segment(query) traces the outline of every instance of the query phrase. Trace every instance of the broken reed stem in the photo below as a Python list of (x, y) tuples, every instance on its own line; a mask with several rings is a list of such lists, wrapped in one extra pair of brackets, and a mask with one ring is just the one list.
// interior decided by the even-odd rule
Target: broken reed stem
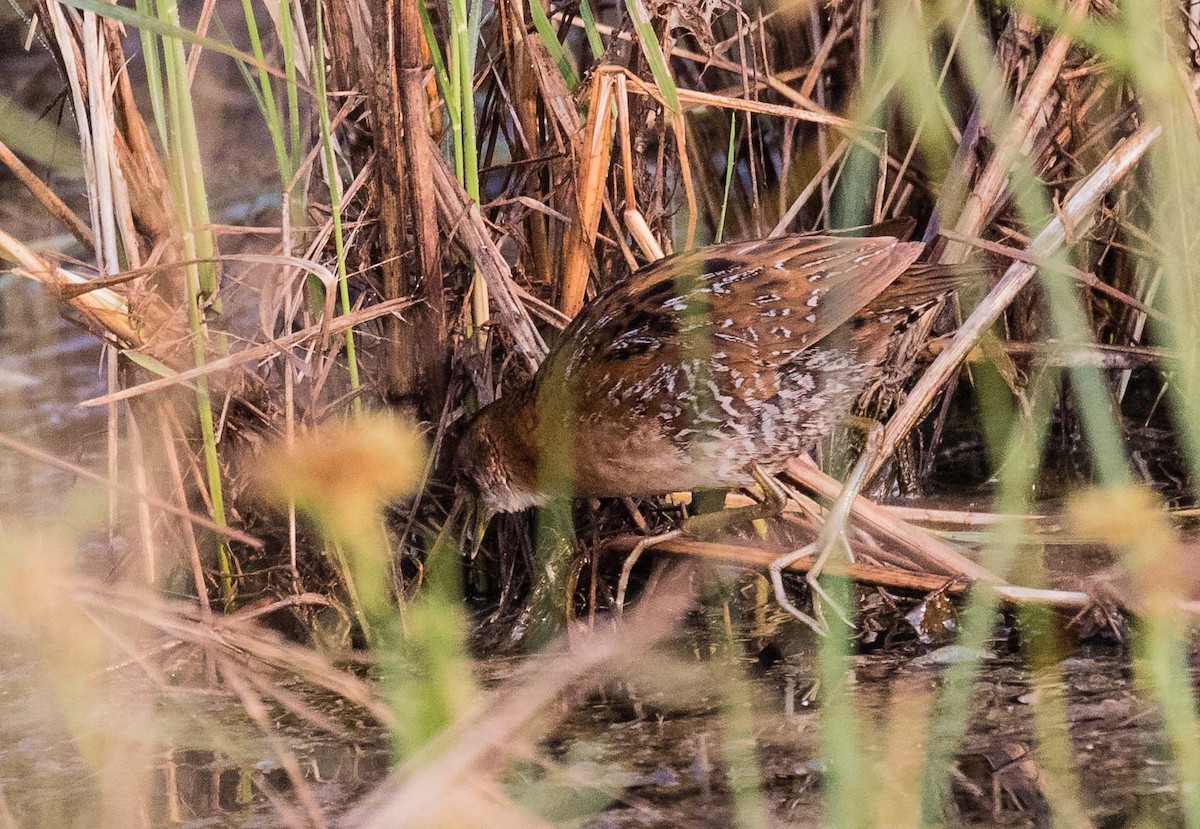
[[(964, 205), (954, 229), (960, 235), (977, 236), (982, 229), (989, 211), (1006, 186), (1013, 163), (1033, 130), (1036, 117), (1045, 104), (1045, 98), (1058, 78), (1060, 70), (1074, 42), (1074, 38), (1064, 29), (1053, 37), (1042, 55), (1001, 140), (996, 143), (993, 153)], [(951, 240), (942, 251), (939, 261), (946, 264), (961, 264), (971, 249), (962, 242)], [(1090, 6), (1090, 0), (1075, 0), (1064, 24), (1068, 27), (1082, 19)]]
[[(939, 570), (946, 575), (994, 583), (1003, 583), (1003, 579), (985, 567), (972, 560), (918, 528), (889, 513), (865, 497), (857, 496), (853, 506), (853, 515), (861, 527), (882, 535), (905, 550), (916, 570), (932, 571)], [(810, 489), (831, 500), (836, 499), (842, 488), (842, 484), (819, 469), (811, 459), (804, 457), (787, 464), (786, 475), (800, 485)]]
[(439, 210), (444, 227), (454, 228), (454, 237), (469, 256), (488, 286), (490, 299), (497, 308), (499, 318), (507, 325), (518, 355), (529, 370), (535, 370), (547, 353), (546, 345), (524, 306), (518, 299), (510, 268), (499, 251), (477, 204), (467, 193), (446, 164), (432, 136), (426, 136)]
[[(96, 333), (107, 333), (125, 347), (136, 347), (142, 343), (140, 332), (135, 328), (127, 303), (123, 297), (110, 289), (103, 288), (76, 295), (67, 301), (88, 319)], [(91, 282), (87, 278), (52, 264), (10, 235), (0, 229), (0, 255), (19, 264), (15, 273), (40, 283), (55, 292), (62, 286), (86, 286)]]
[(578, 151), (578, 170), (575, 178), (578, 204), (576, 218), (568, 228), (564, 245), (564, 268), (559, 291), (559, 308), (567, 317), (573, 317), (582, 307), (592, 262), (611, 158), (613, 138), (613, 76), (605, 72), (596, 72), (592, 79), (587, 120)]
[[(880, 454), (867, 475), (872, 479), (891, 456), (897, 446), (917, 423), (942, 386), (949, 380), (986, 331), (1001, 315), (1037, 272), (1037, 265), (1015, 261), (991, 291), (962, 324), (947, 348), (938, 355), (885, 426)], [(1035, 261), (1047, 257), (1067, 240), (1067, 222), (1073, 232), (1079, 232), (1098, 201), (1137, 163), (1161, 132), (1161, 126), (1146, 124), (1118, 143), (1102, 162), (1072, 188), (1058, 213), (1027, 247), (1030, 258)]]

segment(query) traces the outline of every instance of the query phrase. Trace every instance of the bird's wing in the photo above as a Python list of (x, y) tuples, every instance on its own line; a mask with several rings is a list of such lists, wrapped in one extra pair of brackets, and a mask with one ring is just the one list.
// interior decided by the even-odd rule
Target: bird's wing
[[(563, 429), (560, 439), (569, 441), (577, 467), (576, 492), (599, 495), (659, 491), (696, 485), (713, 486), (736, 478), (757, 454), (757, 402), (796, 392), (792, 364), (808, 349), (844, 324), (894, 282), (920, 254), (923, 246), (888, 238), (794, 237), (722, 244), (660, 260), (605, 291), (583, 309), (558, 339), (536, 379), (537, 394), (544, 412)], [(753, 439), (725, 453), (715, 431), (728, 427)], [(788, 444), (795, 451), (805, 438), (794, 429)], [(702, 445), (712, 452), (702, 460), (696, 449)]]
[(604, 291), (575, 318), (551, 351), (547, 375), (577, 386), (576, 393), (594, 393), (617, 381), (634, 382), (662, 370), (663, 363), (684, 361), (689, 353), (715, 348), (724, 352), (741, 349), (776, 358), (800, 352), (839, 327), (881, 293), (914, 262), (924, 246), (887, 237), (841, 238), (822, 236), (790, 236), (775, 239), (717, 245), (669, 257), (637, 271), (629, 279)]

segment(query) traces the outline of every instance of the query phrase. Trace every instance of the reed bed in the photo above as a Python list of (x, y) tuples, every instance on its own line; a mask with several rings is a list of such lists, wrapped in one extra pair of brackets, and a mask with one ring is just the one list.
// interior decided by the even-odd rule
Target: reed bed
[[(889, 0), (759, 3), (316, 0), (259, 4), (39, 0), (6, 29), (46, 45), (64, 102), (57, 129), (1, 87), (0, 163), (64, 237), (23, 238), (0, 225), (0, 258), (10, 273), (35, 281), (103, 344), (107, 393), (76, 402), (108, 413), (104, 469), (85, 468), (27, 440), (0, 434), (4, 450), (81, 477), (64, 522), (0, 526), (1, 614), (27, 653), (90, 774), (88, 824), (123, 826), (181, 821), (162, 804), (160, 747), (180, 739), (237, 758), (262, 745), (283, 774), (243, 781), (288, 826), (576, 825), (626, 795), (545, 749), (544, 740), (581, 694), (634, 682), (696, 707), (718, 700), (720, 766), (737, 826), (769, 826), (783, 821), (763, 782), (745, 650), (730, 617), (787, 632), (768, 607), (766, 565), (818, 528), (858, 445), (843, 433), (785, 471), (796, 502), (765, 539), (674, 540), (634, 568), (630, 515), (619, 505), (558, 505), (530, 520), (505, 518), (463, 550), (450, 459), (463, 420), (535, 371), (558, 331), (601, 289), (644, 264), (707, 242), (913, 220), (931, 263), (970, 264), (994, 277), (923, 322), (922, 341), (894, 384), (861, 401), (862, 412), (886, 424), (870, 490), (852, 509), (854, 563), (836, 564), (822, 582), (860, 624), (833, 623), (813, 651), (818, 679), (820, 804), (804, 825), (952, 825), (960, 821), (961, 751), (980, 670), (1001, 617), (1019, 620), (1020, 653), (1045, 687), (1059, 683), (1063, 622), (1098, 616), (1127, 641), (1137, 685), (1160, 719), (1171, 825), (1200, 826), (1200, 750), (1187, 628), (1199, 608), (1187, 523), (1200, 464), (1198, 271), (1200, 235), (1200, 20), (1192, 3), (1021, 0), (1005, 5)], [(854, 687), (854, 663), (883, 590), (900, 590), (924, 613), (950, 597), (958, 655), (932, 691), (898, 692), (879, 742)], [(374, 791), (328, 802), (274, 721), (282, 712), (338, 739), (347, 729), (307, 695), (333, 695), (389, 736), (394, 766)], [(1095, 819), (1061, 696), (1034, 701), (1038, 782), (1054, 824), (1089, 827)], [(967, 436), (994, 487), (990, 512), (890, 508), (875, 501), (937, 484), (949, 441)], [(1043, 552), (1067, 541), (1110, 551), (1124, 571), (1087, 587), (1047, 583)], [(498, 688), (482, 689), (469, 659), (499, 632), (538, 657)], [(221, 195), (238, 180), (237, 156), (259, 154), (270, 171), (253, 221), (222, 213)], [(196, 81), (224, 70), (243, 78), (241, 118), (217, 124), (203, 112)], [(106, 580), (82, 574), (71, 558), (98, 526), (132, 550)], [(1166, 437), (1173, 476), (1146, 465), (1141, 448), (1150, 426)], [(740, 568), (743, 593), (712, 603), (713, 563)], [(681, 657), (676, 644), (697, 623), (716, 644), (706, 659)], [(10, 812), (0, 786), (0, 825), (50, 825), (60, 816)], [(204, 704), (211, 694), (231, 703), (246, 729), (232, 729)], [(657, 501), (640, 505), (653, 526), (676, 515)], [(56, 193), (59, 171), (82, 177), (78, 193)], [(68, 141), (73, 153), (45, 153), (48, 140)], [(638, 599), (622, 617), (630, 575)], [(572, 813), (563, 791), (588, 804)]]

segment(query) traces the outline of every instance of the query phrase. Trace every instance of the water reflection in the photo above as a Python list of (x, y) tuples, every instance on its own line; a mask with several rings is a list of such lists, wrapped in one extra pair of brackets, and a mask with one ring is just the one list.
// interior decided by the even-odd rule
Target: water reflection
[[(20, 651), (11, 639), (0, 640), (0, 825), (26, 827), (109, 826), (257, 827), (290, 825), (286, 814), (299, 811), (297, 793), (275, 753), (232, 697), (200, 688), (182, 689), (124, 688), (114, 701), (119, 711), (81, 710), (79, 701), (64, 703), (49, 666)], [(330, 819), (368, 791), (384, 777), (391, 759), (385, 732), (376, 726), (363, 724), (358, 713), (334, 698), (305, 692), (305, 702), (336, 720), (340, 715), (347, 733), (337, 737), (300, 722), (286, 712), (273, 711), (273, 722), (281, 745), (294, 759), (318, 810)], [(127, 819), (114, 821), (113, 790), (125, 801), (116, 807)], [(113, 787), (113, 771), (129, 784), (121, 788)], [(202, 746), (222, 744), (224, 752)]]
[[(249, 827), (281, 825), (281, 816), (276, 804), (289, 804), (292, 786), (286, 772), (272, 760), (265, 758), (255, 762), (233, 763), (228, 757), (214, 752), (194, 750), (170, 750), (163, 765), (155, 770), (153, 789), (158, 793), (152, 800), (151, 825), (180, 825), (187, 827), (218, 825)], [(307, 785), (327, 817), (335, 814), (382, 779), (388, 768), (388, 756), (379, 734), (376, 741), (350, 744), (304, 740), (300, 767)]]
[[(96, 338), (70, 324), (59, 315), (56, 305), (39, 287), (14, 277), (0, 278), (0, 431), (71, 462), (99, 471), (104, 470), (106, 413), (103, 409), (80, 409), (76, 403), (103, 393), (106, 387), (100, 371), (101, 348)], [(6, 519), (53, 516), (76, 483), (74, 476), (0, 447), (0, 515)]]

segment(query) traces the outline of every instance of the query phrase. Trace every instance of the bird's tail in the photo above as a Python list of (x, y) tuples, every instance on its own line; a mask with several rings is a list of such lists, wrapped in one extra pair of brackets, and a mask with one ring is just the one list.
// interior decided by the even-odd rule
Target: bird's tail
[(996, 270), (980, 265), (969, 265), (915, 264), (911, 266), (882, 292), (869, 306), (869, 311), (880, 314), (893, 309), (922, 309), (930, 306), (957, 290), (967, 289), (986, 290), (990, 285)]

